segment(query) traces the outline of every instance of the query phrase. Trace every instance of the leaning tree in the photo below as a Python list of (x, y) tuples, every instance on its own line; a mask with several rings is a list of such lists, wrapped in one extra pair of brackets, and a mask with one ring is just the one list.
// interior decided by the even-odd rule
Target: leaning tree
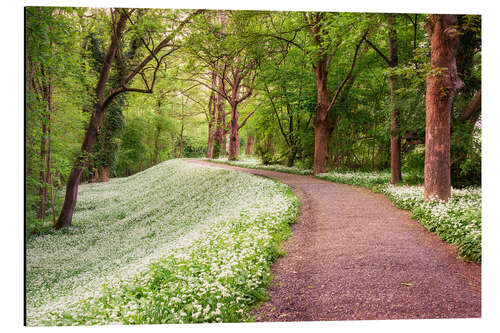
[[(192, 17), (202, 12), (201, 10), (188, 13), (175, 11), (164, 13), (158, 11), (159, 15), (134, 15), (135, 9), (109, 9), (109, 15), (111, 23), (110, 36), (110, 42), (101, 67), (95, 89), (95, 100), (92, 113), (79, 154), (69, 175), (66, 187), (66, 193), (64, 203), (58, 219), (54, 227), (58, 229), (71, 226), (73, 214), (77, 201), (78, 188), (82, 173), (87, 163), (87, 159), (91, 156), (100, 127), (107, 109), (117, 96), (126, 92), (152, 93), (158, 73), (165, 58), (180, 48), (179, 42), (176, 38)], [(120, 47), (125, 39), (127, 34), (140, 35), (142, 44), (138, 54), (145, 54), (143, 58), (126, 63), (120, 51)], [(163, 16), (170, 26), (162, 31), (158, 31), (155, 19)], [(120, 79), (114, 85), (109, 80), (112, 70), (120, 68)], [(140, 77), (144, 86), (139, 88), (131, 84), (135, 77)], [(178, 17), (185, 17), (179, 21)], [(153, 9), (151, 13), (157, 13)]]

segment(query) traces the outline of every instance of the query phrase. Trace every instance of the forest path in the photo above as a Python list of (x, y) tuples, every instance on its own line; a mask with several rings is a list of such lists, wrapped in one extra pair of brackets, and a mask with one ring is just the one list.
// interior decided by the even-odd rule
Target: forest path
[(440, 318), (468, 318), (481, 316), (481, 265), (457, 259), (457, 248), (444, 242), (436, 235), (428, 231), (416, 221), (410, 219), (408, 212), (395, 208), (386, 197), (361, 188), (334, 183), (312, 177), (269, 171), (249, 169), (197, 160), (191, 162), (246, 172), (257, 175), (274, 178), (290, 186), (302, 202), (300, 215), (296, 223), (291, 227), (293, 234), (285, 243), (283, 248), (287, 255), (278, 259), (272, 267), (274, 279), (269, 289), (270, 299), (256, 310), (257, 321), (298, 321), (380, 319)]

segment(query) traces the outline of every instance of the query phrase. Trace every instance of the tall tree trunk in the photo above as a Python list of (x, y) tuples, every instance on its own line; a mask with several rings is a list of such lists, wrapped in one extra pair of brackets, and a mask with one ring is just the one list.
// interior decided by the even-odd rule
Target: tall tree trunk
[(426, 80), (426, 122), (424, 184), (426, 200), (438, 199), (448, 201), (451, 195), (450, 154), (450, 115), (454, 99), (458, 90), (463, 87), (463, 83), (458, 76), (456, 64), (456, 53), (458, 45), (458, 34), (456, 29), (457, 21), (457, 15), (442, 15), (434, 14), (429, 16), (426, 28), (430, 40), (431, 56), (431, 70)]
[(228, 160), (235, 160), (238, 155), (239, 149), (239, 129), (238, 120), (239, 116), (237, 108), (237, 103), (231, 105), (231, 116), (229, 130), (229, 143), (228, 156)]
[(226, 152), (226, 133), (225, 129), (226, 125), (225, 120), (226, 116), (225, 111), (225, 107), (223, 93), (223, 81), (222, 83), (223, 78), (220, 76), (218, 76), (218, 92), (216, 96), (215, 113), (216, 113), (215, 126), (215, 138), (218, 142), (220, 150), (219, 152), (221, 156), (225, 156)]
[[(226, 154), (226, 117), (224, 99), (224, 80), (223, 76), (219, 74), (217, 83), (218, 87), (218, 91), (216, 97), (216, 108), (215, 112), (217, 113), (216, 118), (216, 132), (217, 130), (216, 139), (218, 141), (219, 149), (219, 155), (224, 157)], [(219, 10), (218, 14), (221, 25), (220, 37), (223, 41), (225, 38), (227, 12), (223, 10)]]
[[(210, 95), (208, 107), (208, 136), (206, 156), (208, 158), (214, 158), (214, 147), (217, 129), (216, 122), (217, 112), (217, 108), (215, 100), (216, 98), (214, 93), (212, 92)], [(211, 85), (213, 90), (212, 91), (217, 89), (217, 74), (214, 69), (212, 72), (212, 83)]]
[(220, 153), (219, 151), (220, 156), (225, 157), (227, 154), (227, 139), (226, 134), (227, 134), (224, 128), (225, 128), (225, 118), (222, 123), (223, 124), (223, 128), (220, 132), (219, 139), (219, 143)]
[(328, 114), (336, 102), (346, 83), (349, 79), (353, 78), (352, 75), (356, 62), (359, 49), (366, 37), (367, 31), (365, 31), (362, 38), (357, 44), (355, 50), (354, 55), (350, 69), (342, 81), (338, 86), (334, 94), (332, 99), (330, 99), (330, 93), (327, 87), (327, 78), (330, 62), (335, 53), (328, 55), (324, 47), (324, 32), (321, 31), (322, 22), (322, 18), (321, 14), (316, 14), (316, 18), (311, 22), (313, 25), (311, 31), (313, 35), (315, 45), (319, 50), (317, 53), (318, 59), (314, 67), (316, 80), (317, 95), (316, 116), (313, 123), (315, 135), (315, 140), (314, 161), (313, 174), (326, 172), (326, 166), (329, 158), (328, 147), (328, 141), (332, 128), (332, 121)]
[[(389, 82), (391, 98), (391, 130), (390, 134), (391, 150), (391, 183), (394, 184), (400, 183), (402, 179), (401, 170), (401, 147), (400, 124), (400, 113), (399, 104), (396, 91), (397, 89), (397, 75), (391, 74), (389, 78)], [(391, 14), (386, 14), (388, 23), (389, 65), (392, 70), (398, 66), (397, 33), (394, 27)]]
[(254, 141), (254, 137), (252, 135), (248, 135), (246, 141), (245, 153), (246, 155), (250, 155), (252, 154), (252, 150)]
[(63, 206), (57, 222), (54, 227), (58, 229), (71, 226), (74, 209), (77, 201), (78, 188), (80, 180), (86, 161), (91, 153), (98, 133), (99, 127), (102, 122), (105, 111), (104, 100), (104, 94), (107, 80), (109, 76), (113, 60), (120, 43), (121, 36), (127, 19), (127, 15), (122, 13), (114, 30), (109, 48), (104, 60), (98, 81), (96, 87), (96, 101), (94, 105), (94, 111), (91, 116), (89, 125), (85, 135), (83, 143), (81, 147), (81, 152), (76, 160), (67, 182), (65, 198)]
[(315, 136), (314, 155), (314, 161), (313, 174), (317, 174), (326, 172), (326, 167), (329, 154), (328, 153), (328, 140), (331, 130), (331, 121), (329, 114), (330, 94), (327, 87), (327, 76), (328, 72), (326, 56), (322, 56), (316, 63), (315, 71), (317, 90), (317, 96), (316, 115), (313, 123)]

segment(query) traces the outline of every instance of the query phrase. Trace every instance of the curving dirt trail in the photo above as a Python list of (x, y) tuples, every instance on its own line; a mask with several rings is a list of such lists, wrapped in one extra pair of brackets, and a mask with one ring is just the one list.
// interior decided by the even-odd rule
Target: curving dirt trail
[(287, 255), (277, 260), (272, 268), (274, 279), (269, 291), (270, 299), (256, 311), (257, 321), (296, 321), (384, 319), (439, 318), (468, 318), (481, 316), (481, 265), (457, 259), (457, 251), (455, 247), (440, 240), (438, 236), (428, 231), (416, 221), (410, 219), (408, 212), (396, 208), (383, 196), (361, 188), (329, 182), (309, 176), (303, 176), (270, 171), (248, 169), (196, 160), (192, 162), (241, 171), (277, 179), (291, 187), (302, 203), (300, 217), (292, 227), (293, 235), (283, 244)]

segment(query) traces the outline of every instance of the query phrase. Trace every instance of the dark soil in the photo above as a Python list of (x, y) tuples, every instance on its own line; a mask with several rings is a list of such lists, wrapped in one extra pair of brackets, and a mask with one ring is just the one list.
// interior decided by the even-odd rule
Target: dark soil
[(437, 318), (464, 318), (481, 317), (481, 265), (457, 258), (457, 248), (444, 242), (438, 237), (410, 218), (408, 212), (396, 208), (383, 196), (361, 188), (329, 182), (312, 177), (269, 171), (248, 169), (196, 160), (195, 162), (274, 178), (290, 186), (299, 198), (302, 204), (300, 217), (292, 227), (293, 235), (285, 242), (283, 249), (287, 254), (276, 261), (272, 268), (274, 279), (269, 289), (270, 299), (255, 312), (258, 321), (306, 321), (363, 320)]

